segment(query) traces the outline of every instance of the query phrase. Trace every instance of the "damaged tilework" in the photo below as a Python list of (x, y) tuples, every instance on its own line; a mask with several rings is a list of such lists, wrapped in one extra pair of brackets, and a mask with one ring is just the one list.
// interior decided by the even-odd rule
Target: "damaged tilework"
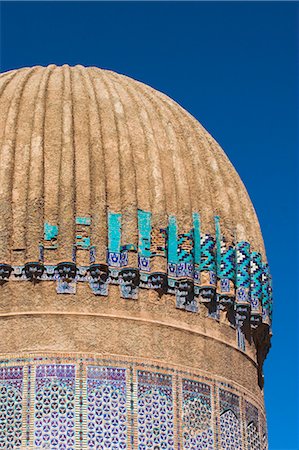
[(120, 267), (121, 263), (121, 214), (118, 214), (109, 212), (108, 217), (108, 265), (112, 267)]
[(263, 322), (269, 325), (271, 324), (272, 318), (272, 281), (270, 273), (269, 266), (267, 263), (263, 263), (262, 266), (262, 306)]
[[(106, 358), (66, 356), (58, 355), (47, 356), (19, 357), (10, 356), (10, 361), (0, 362), (0, 449), (39, 448), (53, 450), (82, 450), (89, 449), (108, 450), (146, 450), (155, 448), (169, 450), (267, 450), (266, 424), (263, 407), (250, 395), (241, 391), (232, 383), (227, 384), (200, 373), (192, 374), (181, 369), (173, 369), (154, 364), (123, 360), (119, 358)], [(32, 407), (27, 408), (28, 401), (27, 396)], [(28, 434), (21, 431), (28, 430)]]
[[(194, 256), (194, 282), (196, 286), (196, 287), (200, 286), (200, 274), (201, 252), (201, 243), (200, 238), (201, 240), (200, 223), (200, 218), (199, 213), (193, 213), (193, 226), (194, 244), (194, 248), (193, 252)], [(195, 293), (198, 293), (198, 290), (195, 290)]]
[(57, 242), (58, 230), (58, 226), (54, 224), (51, 224), (46, 222), (44, 225), (44, 248), (47, 249), (56, 249), (58, 245)]
[(178, 243), (177, 241), (178, 249), (178, 258), (177, 277), (188, 278), (193, 278), (193, 271), (194, 265), (193, 263), (194, 259), (193, 252), (194, 244), (193, 229), (188, 233), (182, 233), (178, 235)]
[(83, 249), (88, 250), (90, 247), (90, 238), (89, 231), (91, 223), (91, 218), (89, 217), (76, 217), (76, 245), (77, 249)]
[(138, 210), (138, 228), (139, 232), (138, 255), (138, 263), (140, 271), (150, 272), (151, 243), (151, 213), (143, 210)]
[(250, 243), (243, 241), (235, 243), (227, 240), (221, 230), (221, 217), (215, 216), (215, 228), (209, 233), (201, 231), (200, 213), (193, 213), (193, 227), (188, 231), (180, 232), (175, 215), (169, 215), (167, 228), (152, 227), (152, 214), (148, 211), (138, 210), (138, 240), (134, 243), (122, 243), (122, 235), (121, 231), (122, 217), (121, 213), (108, 212), (108, 237), (107, 260), (95, 265), (97, 248), (90, 245), (91, 216), (76, 217), (76, 240), (73, 247), (75, 251), (88, 250), (87, 261), (90, 260), (90, 265), (76, 265), (76, 253), (54, 267), (43, 263), (43, 249), (56, 250), (59, 230), (57, 225), (45, 223), (44, 230), (44, 243), (40, 247), (40, 256), (38, 261), (14, 267), (4, 263), (0, 265), (0, 285), (9, 281), (57, 281), (57, 293), (76, 294), (76, 282), (88, 282), (95, 295), (109, 295), (109, 284), (119, 284), (121, 297), (138, 300), (139, 288), (154, 289), (161, 295), (165, 293), (175, 295), (177, 308), (197, 313), (200, 301), (208, 306), (210, 317), (218, 318), (220, 309), (230, 308), (234, 311), (231, 324), (238, 327), (240, 348), (244, 349), (242, 333), (241, 329), (248, 317), (253, 331), (262, 323), (271, 328), (272, 310), (272, 292), (270, 271), (268, 266), (259, 253), (250, 249)]

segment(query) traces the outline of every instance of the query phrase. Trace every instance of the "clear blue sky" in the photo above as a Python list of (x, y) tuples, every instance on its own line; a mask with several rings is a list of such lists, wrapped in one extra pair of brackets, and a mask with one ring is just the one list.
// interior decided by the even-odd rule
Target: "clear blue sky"
[(296, 122), (296, 110), (298, 103), (296, 80), (298, 73), (296, 65), (298, 36), (296, 30), (298, 4), (283, 2), (181, 3), (51, 2), (1, 2), (1, 71), (38, 64), (45, 65), (52, 63), (93, 65), (114, 70), (140, 80), (169, 95), (195, 116), (221, 144), (243, 179), (255, 206), (261, 223), (274, 282), (275, 307), (274, 312), (274, 335), (271, 351), (265, 365), (265, 391), (269, 430), (270, 450), (298, 449), (298, 344), (298, 276), (296, 235), (298, 223), (298, 174)]

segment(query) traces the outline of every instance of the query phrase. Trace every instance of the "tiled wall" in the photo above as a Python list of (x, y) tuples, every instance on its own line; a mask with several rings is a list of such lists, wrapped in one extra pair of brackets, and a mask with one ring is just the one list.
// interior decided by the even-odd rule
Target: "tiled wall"
[(266, 423), (262, 405), (243, 390), (238, 389), (230, 383), (210, 378), (200, 373), (192, 374), (186, 371), (143, 363), (116, 359), (96, 359), (87, 357), (61, 356), (49, 356), (3, 359), (0, 365), (0, 449), (30, 449), (69, 450), (82, 449), (115, 450), (124, 449), (181, 450), (220, 449), (267, 450)]

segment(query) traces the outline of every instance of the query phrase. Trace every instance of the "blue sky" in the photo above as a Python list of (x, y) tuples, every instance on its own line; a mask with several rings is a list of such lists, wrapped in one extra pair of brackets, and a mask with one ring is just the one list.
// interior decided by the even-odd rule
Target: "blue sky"
[(261, 223), (274, 282), (275, 308), (272, 348), (265, 365), (265, 394), (268, 419), (270, 450), (298, 449), (298, 336), (297, 332), (298, 302), (297, 239), (298, 213), (298, 138), (297, 119), (298, 94), (296, 82), (298, 76), (296, 40), (297, 42), (298, 2), (192, 2), (188, 3), (102, 2), (1, 2), (1, 71), (38, 64), (62, 63), (90, 65), (111, 69), (142, 81), (168, 94), (194, 115), (221, 144), (243, 179), (255, 206)]

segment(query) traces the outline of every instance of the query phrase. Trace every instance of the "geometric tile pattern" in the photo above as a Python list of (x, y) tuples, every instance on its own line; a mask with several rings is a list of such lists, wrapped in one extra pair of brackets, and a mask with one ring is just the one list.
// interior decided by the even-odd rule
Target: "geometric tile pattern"
[(220, 235), (220, 225), (216, 223), (219, 233), (216, 234), (217, 254), (217, 265), (218, 287), (218, 292), (221, 298), (226, 297), (224, 298), (230, 297), (231, 298), (235, 296), (235, 292), (234, 283), (236, 275), (235, 249), (233, 245), (229, 245), (226, 241), (225, 237)]
[(120, 368), (92, 366), (87, 366), (87, 424), (88, 434), (87, 443), (89, 449), (97, 449), (101, 450), (108, 449), (127, 449), (127, 419), (126, 396), (126, 370)]
[(152, 448), (174, 450), (174, 417), (173, 404), (172, 381), (172, 376), (159, 373), (154, 373), (146, 371), (138, 371), (137, 375), (138, 391), (138, 450), (146, 450)]
[(247, 435), (247, 446), (248, 450), (261, 450), (259, 432), (257, 427), (252, 421), (247, 427), (247, 431), (246, 429)]
[(200, 450), (205, 449), (210, 450), (214, 450), (214, 444), (212, 422), (211, 389), (209, 385), (192, 380), (186, 379), (182, 379), (182, 402), (183, 400), (182, 412), (183, 448), (190, 450)]
[(200, 267), (201, 271), (209, 271), (216, 272), (215, 246), (215, 240), (213, 236), (209, 234), (205, 233), (207, 234), (201, 235), (201, 265)]
[(221, 449), (230, 450), (242, 450), (242, 442), (241, 427), (240, 422), (232, 411), (230, 410), (224, 412), (220, 417), (221, 441)]
[(222, 239), (221, 244), (221, 257), (220, 272), (219, 276), (222, 278), (226, 278), (233, 281), (235, 276), (235, 250), (232, 245), (228, 246), (227, 245), (224, 239)]
[(7, 368), (0, 368), (0, 449), (17, 449), (22, 447), (22, 411), (23, 377), (23, 367), (9, 367)]
[(250, 243), (243, 241), (236, 243), (236, 288), (237, 292), (236, 296), (236, 300), (238, 303), (242, 303), (249, 304), (250, 277)]
[(75, 365), (70, 365), (52, 364), (50, 365), (41, 365), (36, 367), (35, 396), (34, 444), (35, 448), (60, 449), (75, 450)]
[(219, 389), (220, 411), (220, 425), (221, 449), (230, 450), (241, 450), (242, 448), (241, 416), (240, 407), (240, 400), (239, 396), (223, 389)]
[(262, 262), (261, 255), (256, 252), (251, 252), (251, 263), (250, 267), (251, 273), (251, 297), (250, 295), (251, 309), (253, 311), (260, 312), (262, 295)]
[(188, 233), (182, 233), (178, 235), (178, 261), (181, 262), (185, 262), (192, 263), (193, 261), (193, 251), (194, 245), (193, 230), (192, 230)]
[(172, 369), (159, 365), (116, 358), (104, 359), (93, 357), (85, 357), (56, 355), (36, 357), (10, 357), (10, 362), (0, 360), (0, 449), (97, 450), (221, 450), (267, 450), (267, 434), (263, 405), (231, 383), (227, 385), (200, 372), (193, 374), (182, 369)]
[(259, 420), (258, 409), (253, 405), (247, 401), (245, 401), (245, 409), (246, 431), (246, 438), (248, 450), (261, 450), (261, 442), (259, 432)]

